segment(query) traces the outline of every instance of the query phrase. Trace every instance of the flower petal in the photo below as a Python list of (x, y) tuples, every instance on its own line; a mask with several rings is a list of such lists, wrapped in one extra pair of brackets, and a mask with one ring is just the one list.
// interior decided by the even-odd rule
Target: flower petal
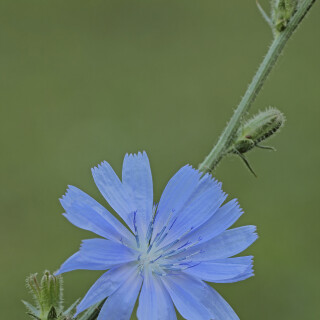
[(136, 271), (110, 296), (104, 304), (100, 312), (97, 320), (129, 320), (140, 290), (142, 281), (142, 278), (139, 274), (137, 268)]
[(190, 230), (197, 228), (203, 224), (206, 224), (208, 220), (212, 217), (225, 200), (227, 196), (222, 192), (220, 183), (213, 179), (209, 174), (201, 178), (193, 192), (191, 197), (187, 201), (181, 210), (177, 212), (175, 222), (170, 229), (167, 236), (161, 244), (161, 246), (165, 246), (175, 240), (178, 239)]
[(105, 161), (101, 163), (101, 164), (94, 168), (92, 170), (93, 177), (96, 184), (101, 193), (110, 205), (121, 217), (132, 230), (134, 230), (133, 221), (134, 211), (137, 209), (134, 209), (134, 204), (132, 200), (131, 191), (128, 187), (123, 185), (118, 177), (110, 165)]
[(185, 319), (190, 320), (198, 319), (205, 320), (211, 320), (212, 316), (203, 303), (200, 297), (195, 296), (193, 291), (195, 286), (188, 280), (193, 278), (189, 276), (185, 275), (178, 275), (176, 276), (166, 276), (161, 278), (173, 301), (175, 306), (179, 312)]
[(130, 189), (132, 197), (132, 201), (137, 211), (137, 215), (139, 216), (139, 221), (141, 222), (142, 232), (146, 233), (146, 230), (151, 220), (153, 213), (153, 187), (151, 171), (149, 161), (147, 156), (144, 151), (141, 155), (140, 151), (138, 154), (134, 154), (126, 155), (124, 159), (122, 173), (122, 182), (125, 188)]
[[(179, 312), (187, 319), (199, 319), (232, 320), (239, 320), (238, 317), (227, 303), (217, 292), (204, 282), (198, 279), (182, 273), (181, 275), (164, 277), (164, 282), (167, 288), (168, 288), (168, 282), (172, 289), (168, 289), (172, 298)], [(188, 311), (189, 306), (196, 303), (201, 306), (208, 313), (203, 313), (203, 315), (198, 315), (190, 313)], [(183, 290), (188, 293), (188, 297), (184, 295), (184, 299), (178, 302), (184, 304), (182, 308), (176, 304), (176, 299), (173, 298), (172, 293), (176, 295), (180, 293), (178, 289)]]
[(208, 300), (209, 298), (208, 308), (214, 317), (215, 320), (239, 320), (239, 318), (237, 315), (228, 303), (223, 299), (219, 293), (207, 284), (205, 284), (205, 285), (207, 289)]
[(55, 275), (59, 275), (63, 273), (75, 270), (104, 270), (108, 269), (108, 265), (103, 261), (92, 261), (90, 258), (89, 260), (85, 258), (81, 255), (80, 251), (78, 251), (67, 259), (61, 266), (59, 270), (55, 273)]
[(253, 243), (257, 239), (256, 228), (255, 226), (244, 226), (242, 227), (236, 228), (225, 231), (218, 236), (208, 241), (199, 244), (187, 250), (182, 253), (177, 254), (171, 257), (172, 260), (175, 260), (183, 258), (187, 260), (190, 259), (193, 261), (207, 261), (219, 259), (224, 259), (238, 254), (243, 251)]
[(152, 241), (168, 221), (170, 219), (172, 219), (172, 212), (176, 213), (180, 211), (188, 200), (194, 191), (202, 174), (188, 165), (181, 168), (170, 180), (165, 188), (160, 200), (157, 211), (154, 223), (154, 229)]
[(253, 276), (254, 276), (254, 274), (252, 266), (250, 266), (245, 272), (233, 278), (221, 280), (217, 280), (213, 282), (218, 283), (232, 283), (242, 281), (247, 279)]
[(67, 211), (64, 215), (71, 223), (80, 228), (91, 231), (105, 238), (117, 241), (122, 241), (129, 244), (135, 242), (134, 236), (129, 231), (126, 227), (121, 224), (118, 220), (96, 201), (88, 195), (79, 189), (73, 186), (69, 186), (67, 192), (60, 201), (63, 207)]
[(137, 312), (137, 316), (139, 320), (176, 320), (176, 313), (171, 299), (169, 295), (161, 281), (157, 276), (151, 274), (149, 269), (145, 274), (142, 288), (139, 300), (139, 306)]
[(85, 296), (77, 307), (77, 312), (75, 315), (75, 317), (82, 312), (91, 306), (101, 301), (115, 292), (136, 270), (131, 264), (126, 264), (116, 267), (103, 274), (94, 284), (89, 290)]
[(198, 264), (183, 271), (188, 274), (196, 277), (201, 279), (205, 281), (216, 282), (224, 282), (224, 280), (229, 280), (239, 276), (243, 276), (249, 270), (247, 269), (252, 269), (252, 256), (245, 257), (240, 257), (223, 259), (219, 260), (209, 261), (203, 261)]
[(243, 213), (236, 199), (233, 199), (221, 207), (213, 214), (211, 218), (204, 223), (199, 227), (193, 230), (181, 239), (180, 243), (184, 243), (186, 242), (193, 243), (197, 241), (201, 242), (205, 242), (217, 236), (233, 225), (239, 218)]
[(113, 266), (133, 261), (137, 258), (137, 252), (121, 244), (110, 240), (100, 239), (89, 239), (83, 241), (80, 250), (64, 262), (59, 270), (57, 274), (79, 269), (98, 270), (105, 270)]

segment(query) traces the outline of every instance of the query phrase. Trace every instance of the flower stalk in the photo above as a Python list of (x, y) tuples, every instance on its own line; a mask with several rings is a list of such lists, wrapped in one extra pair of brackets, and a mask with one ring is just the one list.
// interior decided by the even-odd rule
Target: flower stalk
[(198, 169), (205, 173), (212, 172), (221, 160), (228, 152), (229, 147), (232, 145), (243, 118), (256, 98), (271, 71), (275, 65), (286, 44), (294, 32), (300, 24), (308, 12), (316, 1), (317, 0), (303, 0), (299, 5), (296, 12), (292, 16), (285, 29), (280, 32), (274, 39), (267, 53), (241, 101), (236, 109), (229, 122), (222, 133), (217, 143), (203, 162), (199, 165)]

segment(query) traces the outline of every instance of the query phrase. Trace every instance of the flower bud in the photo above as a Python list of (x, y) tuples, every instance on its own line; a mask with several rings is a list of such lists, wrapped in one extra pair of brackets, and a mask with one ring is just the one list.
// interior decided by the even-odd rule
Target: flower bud
[(274, 32), (277, 34), (285, 30), (291, 18), (295, 13), (297, 9), (299, 0), (272, 0), (271, 7), (272, 5), (271, 18), (274, 29)]
[(53, 306), (56, 312), (57, 312), (61, 311), (62, 307), (62, 299), (63, 301), (62, 292), (62, 281), (63, 283), (62, 277), (56, 277), (52, 275), (51, 275), (49, 271), (45, 271), (40, 284), (41, 291), (42, 305), (48, 310), (50, 310), (52, 306)]
[(29, 276), (26, 280), (26, 285), (33, 297), (35, 303), (35, 307), (26, 301), (22, 301), (27, 309), (27, 314), (32, 318), (38, 320), (66, 320), (72, 318), (72, 312), (78, 301), (75, 302), (67, 311), (63, 311), (63, 280), (61, 276), (56, 276), (52, 275), (49, 271), (45, 271), (39, 284), (37, 278), (37, 274), (33, 274)]
[(278, 131), (283, 125), (285, 121), (285, 116), (278, 110), (274, 108), (270, 108), (256, 115), (245, 123), (239, 129), (234, 143), (232, 147), (234, 151), (238, 152), (242, 154), (252, 149), (257, 145), (259, 148), (259, 143), (272, 135)]
[(255, 147), (274, 150), (274, 148), (260, 145), (259, 143), (264, 140), (268, 138), (279, 130), (283, 125), (285, 121), (284, 115), (278, 110), (274, 108), (270, 108), (256, 115), (241, 126), (238, 130), (233, 142), (226, 152), (236, 154), (242, 159), (250, 171), (256, 176), (256, 175), (249, 162), (243, 154), (249, 151)]

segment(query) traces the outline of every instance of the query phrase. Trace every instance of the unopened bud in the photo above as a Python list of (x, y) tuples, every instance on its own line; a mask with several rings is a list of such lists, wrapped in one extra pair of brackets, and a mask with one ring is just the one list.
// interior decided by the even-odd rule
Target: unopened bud
[(285, 116), (278, 110), (274, 108), (271, 108), (259, 113), (245, 123), (239, 128), (237, 136), (233, 145), (233, 148), (238, 152), (242, 154), (252, 149), (256, 146), (259, 146), (259, 143), (268, 138), (279, 130), (283, 125), (285, 121)]
[(63, 281), (62, 276), (56, 276), (52, 275), (49, 271), (45, 271), (39, 284), (37, 278), (37, 274), (30, 275), (26, 281), (27, 286), (32, 295), (35, 304), (34, 306), (29, 303), (25, 301), (22, 301), (27, 309), (27, 314), (32, 318), (38, 320), (64, 320), (71, 319), (73, 314), (74, 309), (78, 301), (77, 301), (67, 310), (63, 312)]
[(63, 299), (62, 292), (62, 287), (63, 283), (62, 277), (51, 275), (49, 271), (45, 271), (43, 276), (41, 280), (41, 287), (42, 303), (44, 307), (48, 310), (53, 306), (54, 306), (55, 311), (58, 312), (62, 309), (62, 303)]
[(299, 2), (299, 0), (272, 0), (272, 4), (271, 18), (275, 33), (279, 33), (286, 29), (287, 26), (291, 18), (295, 13), (297, 9)]
[(256, 175), (249, 162), (243, 154), (249, 151), (255, 147), (274, 150), (274, 148), (266, 146), (260, 145), (259, 143), (264, 140), (268, 138), (279, 130), (283, 125), (285, 121), (284, 115), (278, 110), (274, 108), (270, 108), (256, 115), (241, 126), (238, 131), (234, 139), (234, 141), (228, 149), (226, 153), (231, 153), (239, 155), (251, 172), (256, 176)]

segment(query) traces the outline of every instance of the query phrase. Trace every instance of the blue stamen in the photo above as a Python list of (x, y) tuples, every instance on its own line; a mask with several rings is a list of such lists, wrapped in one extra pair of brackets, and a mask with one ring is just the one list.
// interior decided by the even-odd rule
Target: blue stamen
[(167, 232), (159, 239), (158, 240), (156, 243), (157, 246), (165, 239), (168, 234), (168, 232)]
[[(156, 252), (161, 251), (159, 250), (164, 251), (173, 246), (177, 243), (192, 230), (195, 227), (191, 227), (190, 229), (183, 234), (177, 239), (170, 243), (164, 247), (163, 248), (159, 248)], [(161, 240), (162, 241), (164, 238)]]
[(153, 244), (152, 244), (148, 247), (147, 252), (148, 253), (149, 253), (153, 246)]
[(148, 244), (150, 240), (153, 232), (153, 222), (152, 220), (149, 224), (146, 235), (146, 241)]
[(133, 214), (133, 222), (135, 233), (137, 233), (136, 219), (136, 215), (137, 211), (134, 211)]
[(176, 210), (172, 209), (163, 228), (162, 229), (157, 235), (153, 242), (158, 246), (158, 244), (162, 242), (165, 237), (166, 237), (167, 233), (165, 234), (163, 238), (160, 239), (160, 238), (163, 233), (167, 228), (172, 216), (172, 215), (175, 211)]
[(166, 227), (167, 226), (163, 227), (161, 231), (159, 231), (161, 232), (157, 234), (153, 242), (153, 243), (157, 243), (159, 239), (162, 235), (164, 232), (166, 228)]
[(135, 232), (135, 236), (137, 247), (140, 248), (140, 243), (137, 229), (136, 220), (136, 215), (137, 211), (134, 211), (133, 216), (133, 223)]
[(159, 256), (155, 259), (150, 262), (153, 263), (155, 262), (163, 256), (161, 255)]
[(153, 274), (154, 273), (160, 276), (165, 276), (168, 274), (164, 272), (162, 273), (155, 270), (153, 270)]
[(189, 241), (186, 242), (186, 243), (176, 249), (178, 250), (192, 243)]
[(139, 237), (138, 235), (135, 235), (136, 243), (138, 248), (140, 248), (140, 244)]
[(171, 230), (171, 229), (177, 220), (177, 217), (176, 217), (170, 227), (169, 230)]
[(176, 239), (176, 240), (162, 248), (157, 250), (156, 252), (160, 251), (160, 250), (164, 252), (173, 246), (180, 241), (178, 240), (180, 239)]

